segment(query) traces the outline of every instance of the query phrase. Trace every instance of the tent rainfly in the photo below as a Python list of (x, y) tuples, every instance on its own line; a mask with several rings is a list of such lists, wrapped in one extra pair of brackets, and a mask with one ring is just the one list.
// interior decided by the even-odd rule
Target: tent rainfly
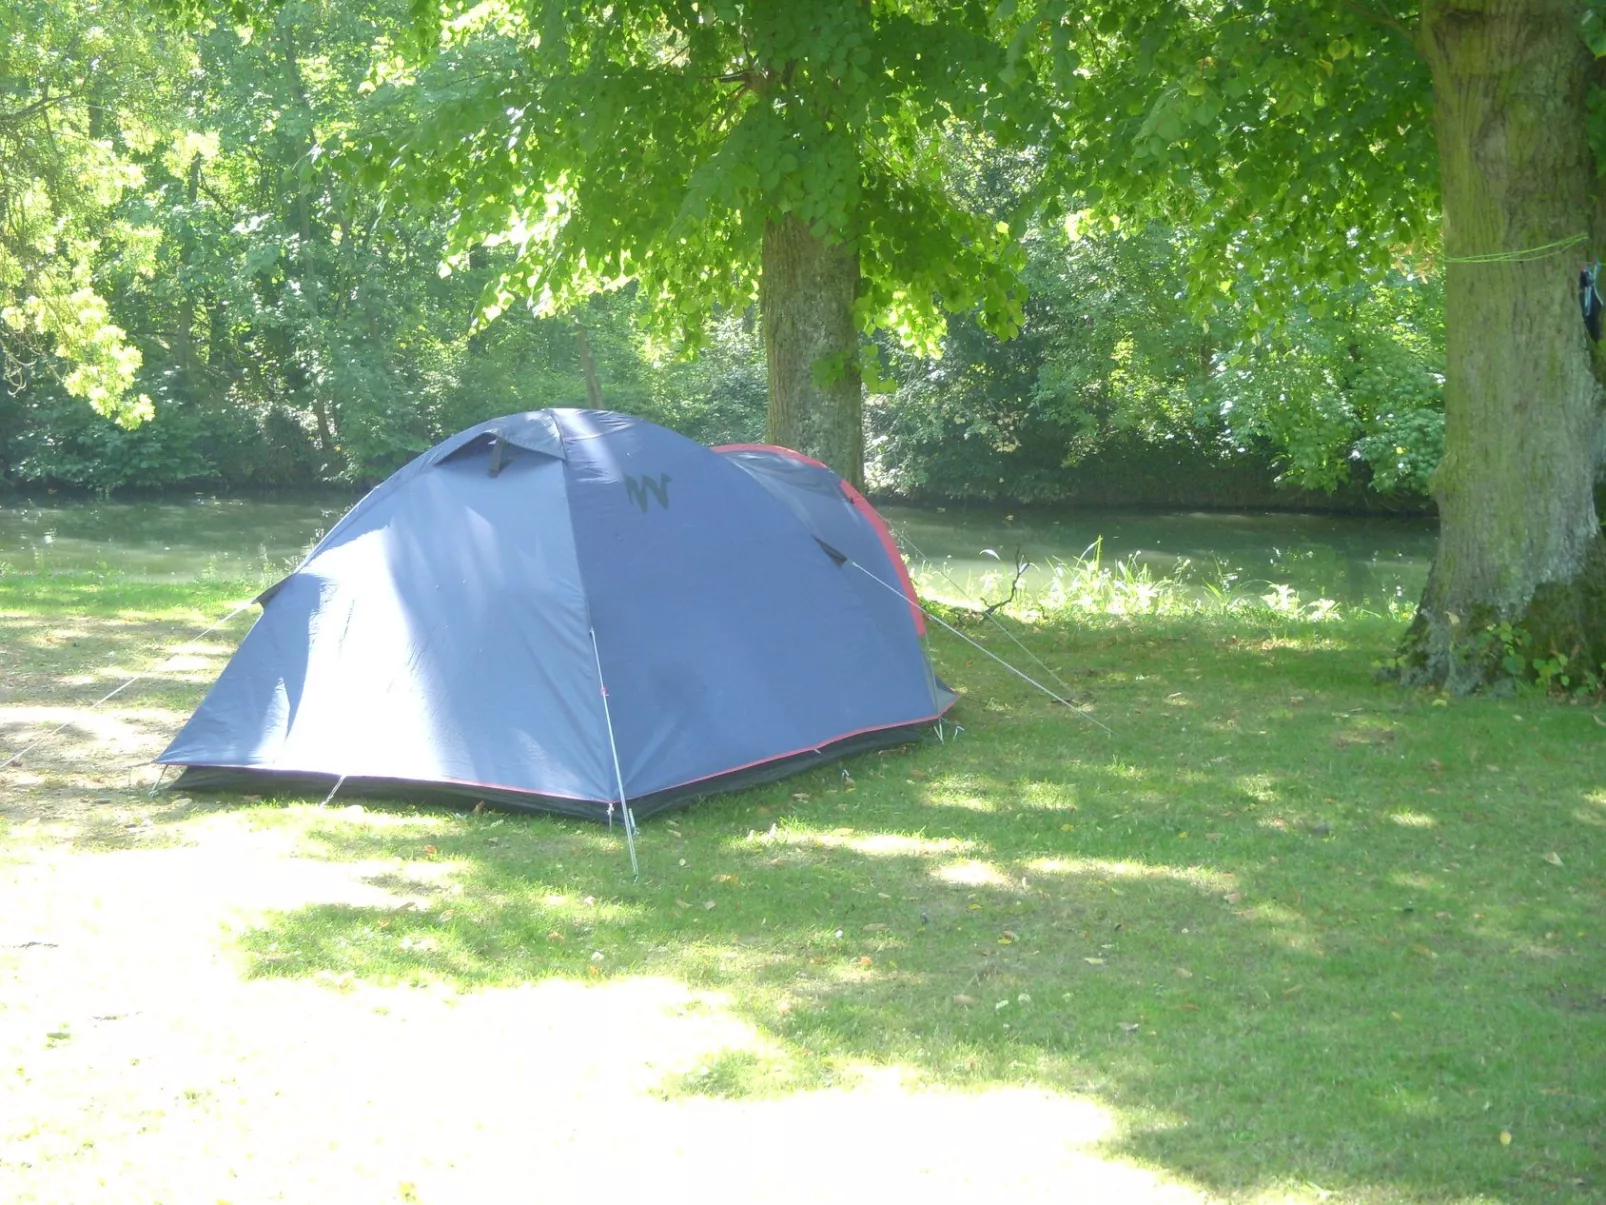
[(291, 574), (261, 595), (262, 614), (202, 703), (158, 760), (185, 768), (178, 787), (442, 795), (601, 819), (628, 802), (627, 822), (710, 792), (768, 780), (859, 750), (907, 741), (945, 712), (955, 697), (934, 675), (924, 649), (924, 622), (902, 560), (881, 518), (857, 491), (816, 460), (761, 444), (710, 449), (645, 420), (608, 412), (550, 409), (493, 419), (457, 434), (404, 466), (351, 509)]

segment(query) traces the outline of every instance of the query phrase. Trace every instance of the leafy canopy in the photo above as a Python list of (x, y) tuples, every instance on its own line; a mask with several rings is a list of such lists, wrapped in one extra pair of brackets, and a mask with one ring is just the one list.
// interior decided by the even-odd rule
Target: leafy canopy
[(1102, 215), (1155, 218), (1191, 231), (1190, 276), (1200, 299), (1231, 292), (1267, 325), (1292, 305), (1320, 318), (1332, 291), (1391, 269), (1401, 248), (1437, 243), (1438, 188), (1428, 69), (1411, 40), (1420, 5), (1391, 0), (1336, 4), (1325, 0), (1027, 0), (1004, 0), (1023, 56), (1050, 74), (1063, 100), (1063, 136), (1055, 163), (1070, 202)]
[(361, 146), (371, 180), (395, 179), (411, 203), (455, 205), (451, 249), (459, 264), (475, 244), (508, 244), (516, 256), (484, 301), (487, 318), (523, 297), (545, 313), (569, 307), (586, 294), (638, 281), (664, 334), (695, 339), (708, 312), (743, 309), (755, 301), (763, 230), (789, 214), (857, 251), (863, 278), (856, 316), (862, 330), (891, 330), (907, 346), (936, 350), (949, 312), (975, 311), (986, 326), (1007, 333), (1019, 323), (1018, 254), (1010, 222), (961, 203), (949, 186), (943, 138), (959, 125), (1005, 146), (1040, 141), (1048, 115), (1026, 71), (1012, 70), (987, 5), (947, 0), (565, 0), (488, 1), (441, 21), (422, 67), (396, 63), (373, 74), (375, 102), (401, 112)]
[(146, 172), (139, 161), (181, 136), (182, 121), (170, 97), (174, 60), (185, 57), (150, 21), (121, 5), (63, 4), (45, 0), (9, 0), (0, 14), (0, 357), (9, 386), (17, 389), (36, 364), (59, 370), (65, 390), (127, 426), (137, 424), (152, 413), (149, 398), (133, 393), (142, 355), (112, 318), (106, 294), (106, 279), (148, 276), (154, 268), (159, 230), (114, 212), (119, 202), (142, 187)]

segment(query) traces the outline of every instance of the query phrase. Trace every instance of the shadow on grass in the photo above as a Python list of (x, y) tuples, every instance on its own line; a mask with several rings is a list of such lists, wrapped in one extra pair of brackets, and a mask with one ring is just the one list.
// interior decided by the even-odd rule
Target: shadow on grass
[(1033, 1085), (1094, 1096), (1121, 1111), (1126, 1125), (1112, 1146), (1226, 1194), (1327, 1190), (1366, 1200), (1538, 1202), (1585, 1196), (1601, 1186), (1601, 1008), (1599, 828), (1573, 818), (1602, 768), (1567, 757), (1590, 717), (1535, 700), (1520, 721), (1506, 704), (1447, 708), (1370, 685), (1370, 648), (1289, 647), (1284, 636), (1201, 629), (1117, 646), (1090, 632), (1045, 631), (1039, 654), (1104, 661), (1093, 687), (1111, 738), (975, 663), (941, 666), (967, 690), (959, 741), (881, 754), (794, 779), (649, 824), (642, 839), (643, 879), (629, 882), (619, 839), (600, 827), (542, 818), (411, 810), (265, 809), (258, 822), (296, 826), (318, 856), (432, 870), (404, 910), (315, 907), (279, 916), (245, 939), (254, 973), (495, 987), (545, 979), (661, 975), (728, 993), (735, 1008), (784, 1053), (775, 1061), (738, 1051), (670, 1090), (759, 1095), (838, 1079), (860, 1065), (898, 1065), (933, 1086)]
[[(380, 807), (257, 806), (244, 819), (294, 831), (303, 855), (358, 862), (402, 907), (315, 906), (273, 915), (242, 939), (252, 974), (493, 988), (559, 977), (586, 982), (653, 974), (724, 992), (774, 1054), (734, 1051), (663, 1090), (740, 1096), (794, 1091), (890, 1064), (933, 1086), (1033, 1085), (1096, 1098), (1120, 1111), (1125, 1125), (1110, 1145), (1226, 1194), (1339, 1192), (1345, 1200), (1539, 1203), (1601, 1193), (1606, 970), (1599, 947), (1606, 760), (1591, 716), (1537, 699), (1446, 704), (1373, 686), (1371, 660), (1386, 653), (1397, 631), (1383, 621), (1285, 622), (1241, 618), (1055, 622), (1023, 633), (1033, 652), (1089, 697), (1108, 734), (1038, 695), (973, 649), (937, 636), (938, 669), (964, 692), (959, 739), (859, 759), (789, 780), (651, 822), (642, 836), (643, 879), (632, 884), (617, 833), (561, 819)], [(0, 667), (30, 675), (15, 702), (61, 704), (48, 688), (85, 670), (87, 652), (35, 640), (64, 616), (129, 624), (156, 643), (181, 640), (225, 610), (236, 590), (95, 585), (93, 597), (46, 582), (10, 594), (0, 577)], [(132, 792), (79, 826), (90, 848), (145, 843), (214, 804), (137, 803)], [(178, 675), (141, 686), (140, 702), (192, 707), (203, 687)], [(107, 745), (92, 733), (51, 753), (50, 771), (69, 776)], [(1012, 660), (1019, 655), (996, 631), (968, 631)]]

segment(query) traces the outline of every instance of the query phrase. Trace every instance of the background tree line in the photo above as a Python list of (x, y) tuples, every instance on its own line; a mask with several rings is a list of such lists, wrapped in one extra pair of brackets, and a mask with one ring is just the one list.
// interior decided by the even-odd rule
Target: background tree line
[[(283, 4), (249, 26), (220, 21), (181, 33), (132, 4), (23, 2), (10, 8), (0, 51), (0, 337), (7, 387), (0, 395), (0, 475), (9, 488), (237, 489), (373, 482), (443, 435), (492, 414), (548, 405), (599, 404), (646, 415), (706, 441), (760, 438), (768, 388), (757, 306), (728, 304), (689, 338), (658, 321), (640, 286), (617, 287), (562, 315), (512, 301), (496, 322), (476, 328), (475, 311), (519, 255), (509, 243), (446, 252), (459, 213), (450, 197), (407, 196), (372, 184), (359, 151), (426, 97), (384, 86), (417, 69), (397, 48), (410, 11), (404, 3)], [(1307, 491), (1348, 486), (1421, 503), (1442, 448), (1443, 296), (1433, 264), (1401, 259), (1346, 286), (1301, 296), (1274, 329), (1259, 320), (1254, 287), (1235, 291), (1205, 319), (1188, 294), (1187, 266), (1198, 239), (1162, 221), (1117, 228), (1048, 206), (1019, 218), (1022, 183), (1042, 149), (1007, 150), (973, 128), (949, 137), (940, 149), (975, 209), (1023, 222), (1025, 305), (1013, 340), (961, 321), (922, 346), (879, 334), (865, 414), (867, 473), (872, 488), (905, 496), (1016, 501), (1098, 500), (1099, 482), (1190, 464), (1204, 471), (1194, 494), (1276, 474)]]

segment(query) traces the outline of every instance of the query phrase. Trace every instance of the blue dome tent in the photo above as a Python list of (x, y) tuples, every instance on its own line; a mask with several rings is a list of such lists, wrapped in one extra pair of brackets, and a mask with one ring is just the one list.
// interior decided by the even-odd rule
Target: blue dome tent
[(185, 768), (177, 786), (444, 795), (601, 819), (626, 802), (625, 823), (707, 793), (780, 776), (850, 752), (910, 740), (954, 702), (926, 659), (923, 619), (898, 551), (873, 507), (825, 466), (787, 450), (750, 444), (712, 450), (642, 419), (607, 412), (552, 409), (499, 418), (465, 430), (411, 461), (347, 512), (293, 573), (261, 595), (262, 614), (202, 703), (158, 760)]

